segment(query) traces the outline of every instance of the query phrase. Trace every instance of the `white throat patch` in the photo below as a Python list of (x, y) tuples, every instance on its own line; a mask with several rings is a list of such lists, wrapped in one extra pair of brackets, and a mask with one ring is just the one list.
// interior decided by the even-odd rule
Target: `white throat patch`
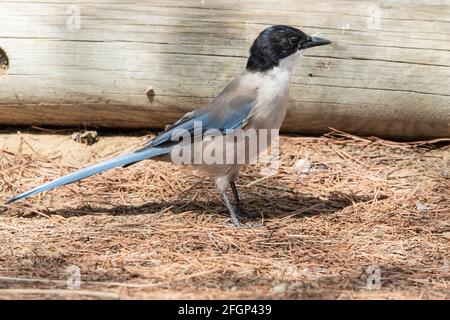
[(278, 68), (280, 72), (281, 71), (286, 71), (290, 73), (292, 73), (293, 70), (295, 66), (295, 64), (299, 57), (303, 55), (303, 50), (300, 50), (295, 53), (287, 57), (280, 60), (279, 65), (279, 66), (274, 68), (274, 69)]
[(303, 53), (299, 51), (279, 61), (279, 65), (264, 73), (258, 73), (259, 79), (259, 85), (257, 103), (254, 113), (254, 118), (266, 123), (266, 128), (271, 129), (279, 129), (283, 121), (288, 104), (288, 90), (292, 72), (297, 60)]

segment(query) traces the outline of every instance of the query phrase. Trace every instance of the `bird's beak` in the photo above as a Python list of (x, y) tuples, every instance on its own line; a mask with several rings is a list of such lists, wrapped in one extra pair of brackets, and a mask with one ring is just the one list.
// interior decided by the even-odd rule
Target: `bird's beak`
[(308, 36), (307, 40), (303, 43), (301, 44), (299, 49), (304, 49), (319, 46), (330, 44), (331, 44), (331, 41), (327, 40), (328, 39), (312, 36)]

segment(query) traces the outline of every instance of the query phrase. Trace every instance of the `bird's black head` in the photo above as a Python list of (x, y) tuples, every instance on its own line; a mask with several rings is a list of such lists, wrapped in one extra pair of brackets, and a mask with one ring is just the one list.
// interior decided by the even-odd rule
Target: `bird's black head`
[(309, 36), (300, 30), (296, 28), (284, 25), (274, 25), (276, 26), (269, 27), (262, 31), (255, 40), (250, 50), (250, 56), (247, 63), (247, 70), (254, 71), (266, 71), (278, 65), (280, 60), (289, 56), (295, 53), (299, 50), (331, 43), (329, 40), (317, 37)]

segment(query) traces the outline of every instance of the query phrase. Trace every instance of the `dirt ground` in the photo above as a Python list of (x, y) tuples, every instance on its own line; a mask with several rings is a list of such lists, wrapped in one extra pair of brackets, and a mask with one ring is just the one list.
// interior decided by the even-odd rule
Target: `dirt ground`
[[(261, 165), (246, 167), (237, 183), (247, 212), (259, 215), (245, 222), (264, 222), (262, 228), (235, 228), (229, 227), (225, 209), (212, 180), (189, 168), (153, 161), (146, 161), (124, 169), (116, 169), (11, 205), (4, 205), (3, 201), (15, 194), (86, 165), (141, 145), (146, 138), (140, 134), (124, 136), (101, 133), (99, 141), (90, 146), (72, 140), (70, 130), (61, 132), (29, 131), (21, 133), (7, 131), (0, 134), (0, 298), (170, 299), (226, 299), (231, 298), (318, 299), (450, 299), (450, 146), (448, 142), (418, 143), (403, 143), (356, 137), (337, 132), (323, 137), (281, 137), (280, 170), (266, 175)], [(80, 268), (81, 285), (79, 290), (66, 289), (70, 268)]]

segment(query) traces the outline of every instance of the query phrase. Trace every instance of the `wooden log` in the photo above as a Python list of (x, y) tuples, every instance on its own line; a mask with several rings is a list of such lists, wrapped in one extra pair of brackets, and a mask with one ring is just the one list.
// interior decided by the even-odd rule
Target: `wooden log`
[[(211, 100), (231, 79), (245, 68), (249, 46), (258, 33), (267, 26), (280, 23), (296, 26), (309, 33), (323, 36), (332, 40), (334, 44), (309, 50), (298, 64), (291, 83), (290, 108), (283, 127), (283, 131), (311, 134), (327, 132), (330, 127), (361, 135), (418, 139), (450, 136), (450, 6), (448, 0), (415, 1), (357, 1), (331, 0), (327, 1), (233, 0), (178, 0), (126, 1), (88, 0), (73, 6), (72, 0), (22, 0), (16, 1), (0, 0), (0, 47), (7, 53), (9, 69), (0, 76), (0, 124), (19, 125), (53, 125), (140, 128), (162, 128), (185, 113)], [(151, 85), (155, 96), (147, 96), (146, 91)]]

